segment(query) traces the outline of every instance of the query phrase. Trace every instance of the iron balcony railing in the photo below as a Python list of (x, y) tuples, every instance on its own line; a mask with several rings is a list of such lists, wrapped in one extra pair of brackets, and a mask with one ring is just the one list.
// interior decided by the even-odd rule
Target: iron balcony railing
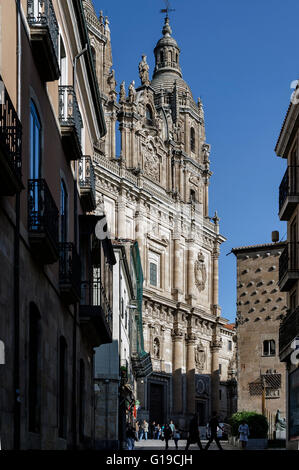
[(120, 374), (121, 380), (123, 384), (130, 384), (133, 388), (134, 384), (134, 376), (132, 370), (132, 369), (129, 363), (126, 359), (122, 359), (120, 362)]
[(284, 276), (289, 272), (295, 273), (299, 273), (299, 265), (298, 260), (299, 256), (298, 255), (299, 243), (297, 242), (289, 242), (286, 248), (285, 248), (280, 256), (279, 261), (279, 281), (281, 281)]
[(279, 211), (281, 210), (287, 197), (299, 195), (299, 193), (297, 185), (297, 173), (299, 170), (299, 166), (295, 165), (289, 165), (285, 173), (280, 185), (279, 190)]
[(12, 169), (21, 180), (22, 157), (21, 159), (22, 137), (22, 126), (18, 118), (17, 114), (7, 91), (0, 75), (0, 145), (7, 158), (9, 164)]
[(73, 86), (59, 86), (59, 118), (61, 126), (67, 126), (74, 127), (76, 131), (78, 138), (81, 144), (81, 130), (83, 126), (83, 123), (76, 96)]
[(106, 322), (110, 328), (110, 332), (112, 332), (112, 310), (109, 302), (106, 295), (105, 289), (102, 283), (100, 278), (97, 278), (92, 281), (85, 281), (81, 282), (81, 305), (92, 306), (101, 306), (103, 312), (105, 317)]
[(52, 0), (27, 0), (27, 19), (30, 27), (37, 27), (48, 28), (49, 34), (51, 38), (55, 52), (57, 58), (58, 56), (58, 48), (59, 28), (55, 13), (52, 2)]
[(80, 188), (85, 189), (90, 189), (95, 195), (95, 174), (93, 165), (92, 160), (90, 156), (84, 156), (80, 159), (79, 164), (79, 182)]
[(52, 239), (52, 243), (58, 247), (58, 236), (59, 213), (58, 209), (45, 180), (43, 179), (32, 179), (28, 181), (28, 231), (35, 233), (45, 233)]
[(81, 270), (81, 262), (79, 256), (77, 252), (74, 244), (69, 242), (63, 242), (59, 244), (59, 278), (60, 284), (65, 285), (71, 284), (72, 288), (73, 287), (80, 297)]
[(31, 27), (48, 28), (49, 33), (52, 41), (56, 56), (58, 58), (58, 48), (59, 28), (55, 13), (53, 6), (52, 0), (27, 0), (27, 21)]

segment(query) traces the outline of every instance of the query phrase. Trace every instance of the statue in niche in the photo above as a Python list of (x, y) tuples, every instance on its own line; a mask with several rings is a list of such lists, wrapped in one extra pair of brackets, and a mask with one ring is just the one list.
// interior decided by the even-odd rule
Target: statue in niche
[(195, 284), (199, 291), (200, 292), (202, 292), (205, 288), (207, 274), (206, 276), (206, 269), (204, 261), (204, 256), (202, 252), (200, 251), (196, 260), (194, 266)]
[(158, 338), (155, 338), (153, 344), (153, 346), (154, 358), (159, 359), (160, 357), (160, 343)]
[(206, 356), (205, 350), (201, 344), (199, 344), (196, 349), (195, 352), (195, 361), (197, 369), (202, 370), (205, 368)]
[(149, 65), (147, 64), (146, 57), (147, 57), (146, 55), (142, 55), (142, 60), (139, 64), (139, 75), (142, 85), (149, 85), (150, 81), (149, 80)]

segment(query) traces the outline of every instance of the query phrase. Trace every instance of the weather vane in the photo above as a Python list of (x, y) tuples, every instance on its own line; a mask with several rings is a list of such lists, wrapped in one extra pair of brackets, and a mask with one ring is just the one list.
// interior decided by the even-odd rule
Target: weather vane
[(166, 5), (166, 8), (165, 9), (161, 9), (160, 12), (162, 13), (166, 13), (166, 17), (168, 18), (168, 13), (176, 10), (171, 8), (170, 9), (170, 4), (169, 0), (164, 0)]

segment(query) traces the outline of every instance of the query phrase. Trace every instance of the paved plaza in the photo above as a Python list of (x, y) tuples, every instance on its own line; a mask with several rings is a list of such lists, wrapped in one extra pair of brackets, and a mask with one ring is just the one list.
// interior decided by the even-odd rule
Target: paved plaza
[[(151, 439), (145, 440), (144, 439), (135, 443), (135, 449), (142, 450), (165, 450), (165, 441)], [(241, 450), (229, 444), (228, 441), (221, 441), (221, 444), (224, 450)], [(180, 440), (178, 444), (178, 450), (181, 451), (185, 450), (186, 440)], [(171, 450), (175, 450), (175, 444), (173, 440), (169, 440), (169, 446), (168, 450), (173, 451)], [(194, 451), (199, 450), (197, 444), (191, 444), (188, 450)], [(209, 450), (219, 450), (215, 442), (210, 445)], [(201, 440), (203, 447), (207, 444), (207, 440)]]

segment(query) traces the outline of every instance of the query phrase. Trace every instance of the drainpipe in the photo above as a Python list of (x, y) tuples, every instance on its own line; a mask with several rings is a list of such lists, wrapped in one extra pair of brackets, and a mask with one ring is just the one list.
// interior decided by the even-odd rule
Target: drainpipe
[[(72, 394), (73, 398), (72, 405), (72, 443), (73, 449), (77, 449), (77, 328), (78, 306), (77, 302), (74, 306), (73, 315), (74, 313), (73, 324), (73, 359), (72, 376), (73, 374), (72, 383)], [(78, 209), (77, 186), (77, 173), (78, 169), (76, 160), (75, 164), (74, 181), (74, 244), (77, 251), (78, 248)], [(77, 62), (80, 57), (87, 51), (87, 43), (84, 49), (74, 58), (73, 65), (73, 89), (75, 94), (76, 80), (76, 76)]]
[[(20, 397), (20, 343), (20, 291), (19, 293), (20, 281), (19, 256), (20, 248), (19, 244), (20, 240), (20, 192), (17, 191), (15, 201), (15, 215), (14, 246), (14, 392), (14, 434), (13, 438), (14, 442), (14, 449), (16, 450), (20, 449), (20, 434), (21, 436), (20, 427), (21, 421), (20, 416), (21, 412)], [(18, 116), (21, 120), (21, 29), (20, 6), (20, 0), (16, 0), (17, 22), (17, 103)]]

